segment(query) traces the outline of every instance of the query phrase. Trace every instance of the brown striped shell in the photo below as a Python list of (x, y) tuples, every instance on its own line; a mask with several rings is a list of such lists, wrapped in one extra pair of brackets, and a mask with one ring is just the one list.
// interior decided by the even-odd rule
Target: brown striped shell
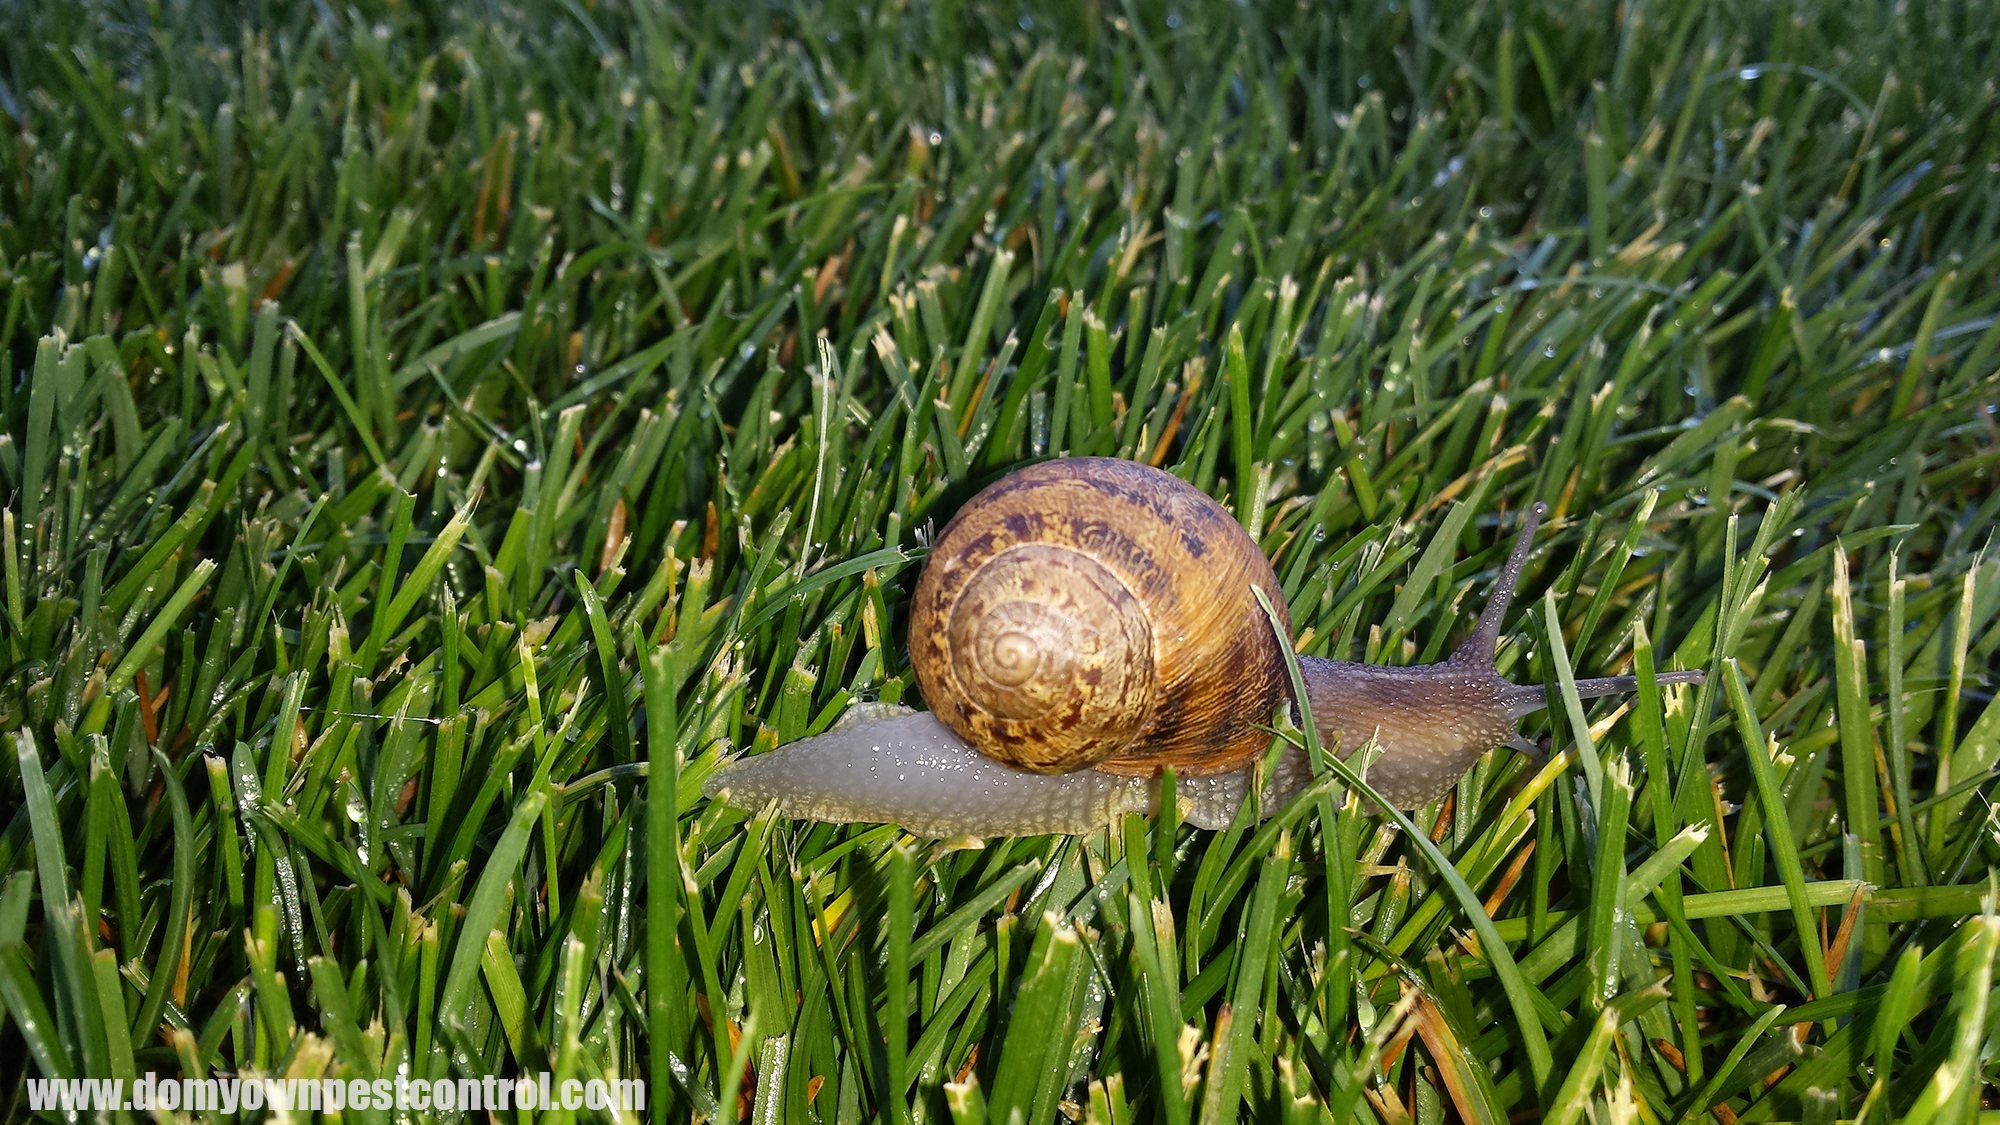
[(1089, 767), (1126, 776), (1152, 776), (1167, 764), (1186, 777), (1240, 770), (1269, 745), (1268, 721), (1286, 692), (1282, 655), (1251, 586), (1260, 586), (1289, 626), (1277, 577), (1256, 543), (1216, 501), (1171, 474), (1123, 459), (1073, 458), (1037, 464), (1007, 476), (973, 497), (944, 529), (919, 580), (911, 609), (910, 653), (923, 697), (941, 721), (994, 760), (1037, 773), (1065, 773)]

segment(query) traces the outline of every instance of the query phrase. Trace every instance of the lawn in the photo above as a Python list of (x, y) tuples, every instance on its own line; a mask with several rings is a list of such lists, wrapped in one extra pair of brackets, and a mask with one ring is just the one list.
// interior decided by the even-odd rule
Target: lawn
[[(31, 1118), (27, 1078), (168, 1075), (643, 1077), (657, 1121), (1509, 1122), (1999, 1121), (2000, 559), (2000, 11), (1989, 1), (1401, 0), (1355, 5), (1116, 0), (707, 4), (29, 0), (0, 6), (0, 481), (7, 498), (0, 653), (0, 1057), (7, 1118)], [(796, 823), (701, 797), (720, 765), (826, 729), (857, 701), (918, 703), (905, 626), (928, 542), (974, 491), (1027, 462), (1086, 453), (1155, 463), (1219, 499), (1274, 561), (1301, 654), (1402, 665), (1436, 661), (1468, 633), (1528, 505), (1551, 508), (1500, 649), (1500, 671), (1558, 701), (1522, 724), (1548, 764), (1500, 748), (1430, 808), (1393, 820), (1335, 775), (1269, 820), (1212, 832), (1136, 815), (1093, 836), (927, 841), (890, 826)], [(1624, 673), (1642, 690), (1585, 705), (1565, 682)], [(1706, 669), (1702, 687), (1656, 686), (1654, 670)]]

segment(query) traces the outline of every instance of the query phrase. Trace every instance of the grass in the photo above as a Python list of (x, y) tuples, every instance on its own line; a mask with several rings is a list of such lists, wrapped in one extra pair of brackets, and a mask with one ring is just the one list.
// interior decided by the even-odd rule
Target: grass
[[(1956, 3), (1233, 5), (1052, 4), (345, 6), (107, 2), (11, 5), (0, 16), (0, 478), (8, 495), (0, 679), (0, 975), (8, 1116), (28, 1117), (24, 1076), (187, 1073), (644, 1075), (660, 1120), (1103, 1121), (1994, 1121), (2000, 1064), (1996, 666), (2000, 511), (2000, 155), (1990, 6)], [(1465, 628), (1507, 546), (1501, 513), (1552, 505), (1500, 663), (1517, 681), (1637, 673), (1634, 699), (1561, 703), (1525, 726), (1555, 751), (1544, 768), (1502, 750), (1413, 817), (1372, 817), (1345, 766), (1272, 821), (1211, 833), (1134, 817), (1100, 836), (927, 843), (886, 827), (783, 823), (704, 803), (699, 784), (723, 760), (824, 729), (855, 699), (913, 700), (902, 616), (930, 528), (1010, 466), (1058, 453), (1128, 456), (1164, 465), (1225, 501), (1275, 559), (1302, 652), (1398, 664), (1436, 659)], [(1652, 685), (1665, 667), (1707, 668), (1699, 690)]]

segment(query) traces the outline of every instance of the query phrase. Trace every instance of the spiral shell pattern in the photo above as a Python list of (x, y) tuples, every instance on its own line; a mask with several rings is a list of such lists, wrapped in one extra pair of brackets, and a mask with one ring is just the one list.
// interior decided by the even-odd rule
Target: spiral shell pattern
[(1090, 764), (1100, 746), (1129, 744), (1150, 714), (1155, 681), (1150, 627), (1144, 609), (1113, 573), (1086, 555), (1047, 544), (1027, 543), (1002, 551), (969, 577), (950, 608), (946, 626), (952, 678), (969, 714), (989, 716), (998, 760), (1047, 772), (1065, 772)]
[(1150, 776), (1167, 764), (1189, 777), (1238, 769), (1269, 744), (1263, 725), (1283, 695), (1283, 666), (1270, 626), (1250, 589), (1257, 584), (1281, 608), (1282, 596), (1269, 564), (1241, 527), (1215, 501), (1172, 475), (1131, 462), (1081, 457), (1031, 466), (997, 482), (970, 501), (940, 535), (916, 590), (909, 631), (912, 660), (925, 700), (944, 723), (995, 760), (1023, 769), (1056, 774), (1089, 767), (1130, 776)]

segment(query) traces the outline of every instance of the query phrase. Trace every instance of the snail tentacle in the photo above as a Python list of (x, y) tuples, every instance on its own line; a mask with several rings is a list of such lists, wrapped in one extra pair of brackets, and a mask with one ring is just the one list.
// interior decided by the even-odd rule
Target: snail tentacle
[[(1510, 717), (1517, 719), (1544, 709), (1550, 704), (1545, 688), (1540, 684), (1511, 685), (1505, 696)], [(1579, 699), (1590, 699), (1629, 693), (1638, 690), (1639, 682), (1637, 676), (1619, 676), (1577, 680), (1576, 685)], [(1658, 673), (1655, 680), (1660, 685), (1699, 685), (1705, 681), (1705, 672), (1698, 670)]]
[(1526, 512), (1509, 557), (1473, 633), (1449, 658), (1449, 663), (1487, 668), (1493, 668), (1501, 627), (1532, 549), (1533, 539), (1548, 508), (1544, 503), (1536, 502)]
[(1546, 764), (1548, 753), (1547, 749), (1537, 742), (1517, 734), (1506, 745), (1527, 757), (1537, 769)]

